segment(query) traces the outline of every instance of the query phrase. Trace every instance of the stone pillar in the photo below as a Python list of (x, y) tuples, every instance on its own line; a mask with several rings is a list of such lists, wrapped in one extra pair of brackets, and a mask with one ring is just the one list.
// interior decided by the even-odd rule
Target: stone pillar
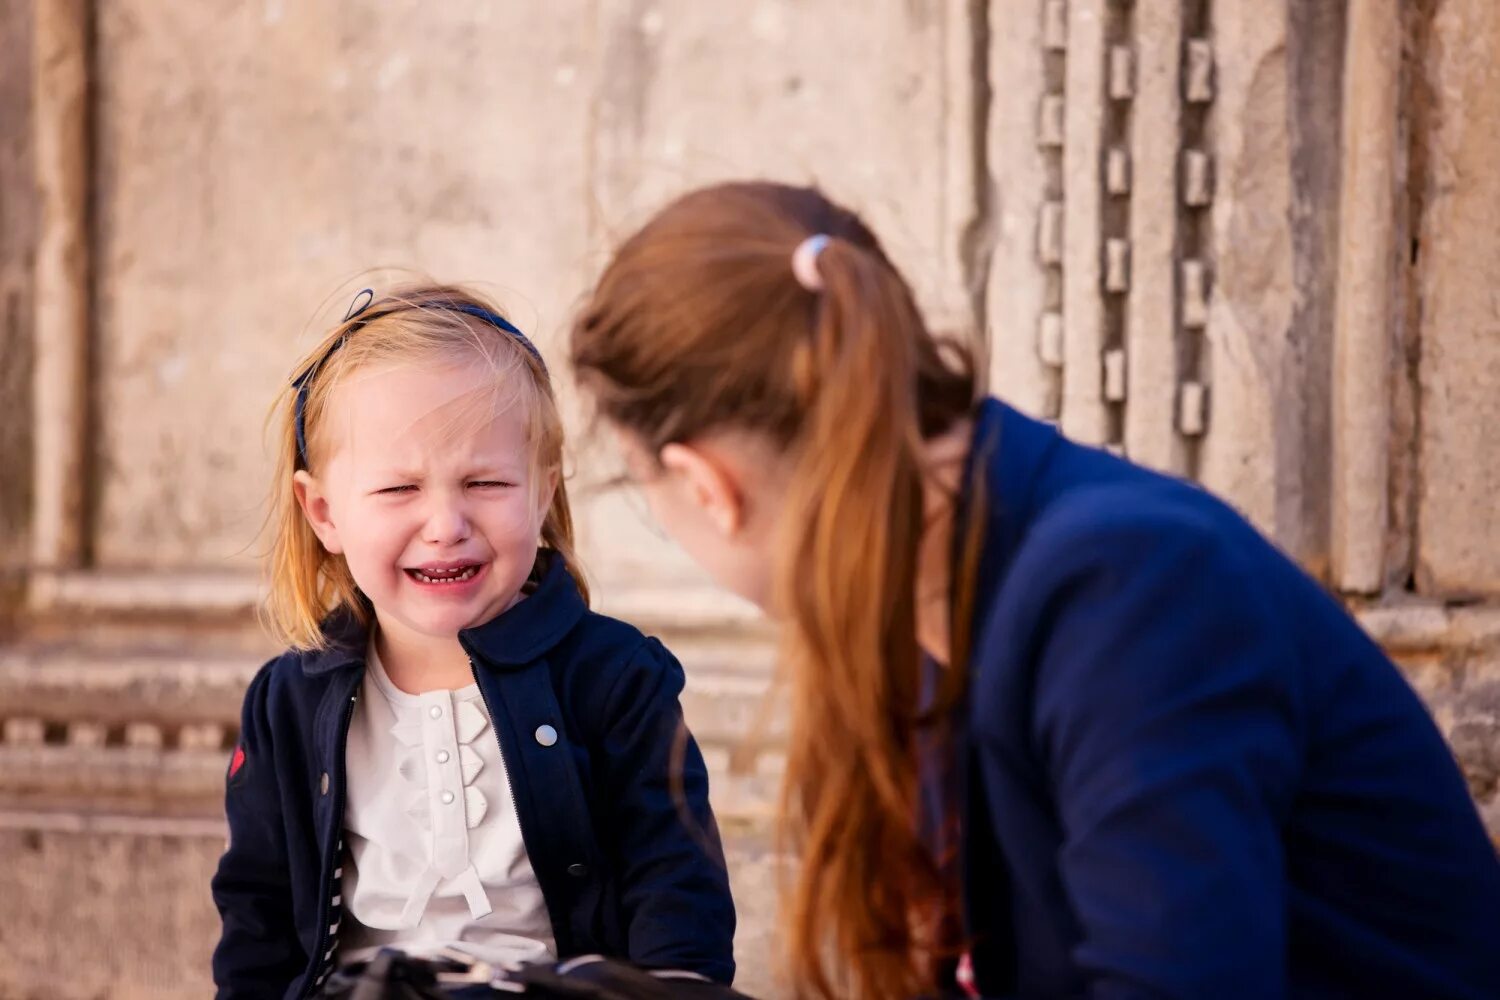
[(1102, 378), (1103, 355), (1115, 332), (1109, 329), (1105, 294), (1120, 294), (1125, 290), (1106, 281), (1104, 258), (1107, 241), (1102, 229), (1103, 192), (1100, 177), (1106, 122), (1114, 97), (1106, 93), (1107, 19), (1113, 13), (1105, 0), (1069, 0), (1067, 7), (1068, 43), (1064, 81), (1062, 169), (1065, 180), (1061, 228), (1063, 355), (1060, 425), (1069, 436), (1086, 443), (1101, 445), (1114, 441)]
[(1056, 420), (1060, 413), (1063, 328), (1062, 297), (1062, 249), (1064, 72), (1068, 38), (1064, 0), (1018, 0), (1001, 5), (989, 4), (988, 56), (990, 102), (985, 130), (987, 165), (993, 190), (992, 244), (985, 298), (990, 390), (1028, 413)]
[(18, 597), (25, 570), (30, 565), (31, 477), (25, 473), (32, 464), (32, 391), (33, 343), (31, 334), (34, 279), (33, 267), (38, 216), (35, 185), (32, 116), (32, 0), (0, 0), (0, 469), (7, 473), (0, 476), (0, 619), (7, 604)]
[[(1032, 413), (1058, 421), (1067, 434), (1174, 473), (1196, 474), (1205, 436), (1211, 430), (1208, 329), (1217, 243), (1212, 226), (1216, 168), (1211, 123), (1216, 103), (1216, 55), (1207, 0), (1049, 0), (1009, 6), (993, 32), (990, 62), (994, 82), (988, 158), (997, 191), (996, 243), (989, 284), (992, 384), (998, 393)], [(1223, 436), (1238, 442), (1238, 427)]]
[(34, 405), (32, 561), (34, 568), (60, 569), (78, 566), (85, 555), (84, 512), (86, 475), (87, 385), (91, 253), (89, 219), (90, 183), (88, 86), (90, 5), (84, 0), (61, 0), (34, 5), (32, 68), (34, 171), (40, 214), (34, 277)]
[(1367, 0), (1350, 6), (1344, 88), (1342, 221), (1334, 344), (1332, 402), (1333, 409), (1331, 571), (1334, 583), (1345, 592), (1376, 594), (1385, 587), (1385, 537), (1389, 515), (1388, 492), (1397, 278), (1399, 251), (1396, 241), (1402, 26), (1399, 0)]
[(1342, 49), (1341, 7), (1297, 0), (1273, 4), (1212, 3), (1209, 14), (1216, 53), (1215, 112), (1208, 129), (1213, 145), (1214, 194), (1209, 224), (1213, 285), (1203, 363), (1212, 396), (1212, 413), (1196, 469), (1204, 484), (1234, 500), (1250, 517), (1317, 575), (1326, 568), (1328, 414), (1327, 405), (1331, 350), (1331, 296), (1336, 266), (1332, 238), (1337, 229), (1338, 130)]
[[(1199, 221), (1211, 192), (1202, 140), (1202, 125), (1212, 101), (1212, 53), (1208, 39), (1185, 24), (1181, 0), (1136, 0), (1133, 29), (1136, 77), (1129, 147), (1110, 150), (1105, 175), (1113, 191), (1128, 192), (1131, 287), (1124, 320), (1127, 399), (1123, 431), (1124, 450), (1133, 460), (1167, 471), (1185, 475), (1192, 430), (1198, 429), (1196, 401), (1188, 399), (1187, 423), (1179, 423), (1179, 399), (1184, 391), (1191, 398), (1196, 390), (1179, 390), (1179, 376), (1191, 381), (1204, 317), (1207, 289)], [(1192, 168), (1192, 187), (1179, 184), (1179, 166)]]
[(1430, 110), (1420, 135), (1424, 168), (1411, 182), (1420, 186), (1425, 205), (1416, 236), (1416, 293), (1420, 298), (1418, 394), (1420, 417), (1416, 581), (1418, 591), (1438, 597), (1500, 597), (1500, 169), (1500, 6), (1488, 0), (1441, 0), (1425, 7), (1432, 11), (1421, 69)]

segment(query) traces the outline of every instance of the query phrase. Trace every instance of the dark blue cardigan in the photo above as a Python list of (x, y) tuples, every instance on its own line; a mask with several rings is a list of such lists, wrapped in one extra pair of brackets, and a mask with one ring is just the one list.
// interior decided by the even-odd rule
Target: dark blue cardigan
[[(687, 969), (727, 983), (733, 977), (734, 912), (701, 755), (691, 737), (673, 754), (680, 733), (682, 669), (661, 644), (623, 623), (589, 612), (559, 559), (545, 557), (538, 589), (525, 600), (486, 624), (460, 633), (501, 746), (529, 859), (541, 886), (561, 956), (603, 952), (644, 966)], [(254, 679), (245, 698), (241, 740), (228, 781), (226, 805), (231, 840), (211, 886), (224, 924), (212, 964), (220, 998), (305, 997), (336, 962), (346, 736), (364, 670), (366, 632), (348, 615), (330, 621), (331, 648), (319, 653), (288, 653), (267, 664)], [(544, 744), (533, 736), (543, 724), (556, 729), (557, 741)], [(681, 804), (673, 791), (671, 769), (681, 762)]]
[(979, 987), (986, 996), (1127, 998), (1401, 997), (1500, 998), (1500, 868), (1453, 758), (1427, 712), (1392, 664), (1333, 599), (1230, 509), (1199, 489), (1074, 444), (999, 403), (987, 400), (979, 410), (972, 472), (982, 477), (983, 556), (977, 590), (970, 686), (957, 729), (956, 781), (965, 918)]

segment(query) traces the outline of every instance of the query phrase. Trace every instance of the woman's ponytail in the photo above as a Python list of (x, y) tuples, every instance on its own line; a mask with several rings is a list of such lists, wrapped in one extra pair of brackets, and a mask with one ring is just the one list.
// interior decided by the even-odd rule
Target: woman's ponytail
[[(788, 912), (794, 979), (826, 996), (917, 995), (927, 983), (912, 958), (932, 944), (918, 940), (917, 912), (936, 888), (936, 868), (918, 833), (916, 751), (920, 682), (913, 583), (923, 518), (915, 346), (925, 330), (904, 284), (884, 261), (856, 246), (834, 239), (817, 257), (822, 283), (812, 337), (796, 358), (794, 378), (804, 420), (784, 517), (788, 527), (779, 552), (779, 580), (791, 648), (802, 661), (792, 671), (789, 773), (784, 812), (804, 866)], [(826, 945), (840, 955), (861, 957), (850, 965), (855, 982), (840, 983), (823, 960)], [(875, 905), (863, 905), (873, 892), (885, 898)]]

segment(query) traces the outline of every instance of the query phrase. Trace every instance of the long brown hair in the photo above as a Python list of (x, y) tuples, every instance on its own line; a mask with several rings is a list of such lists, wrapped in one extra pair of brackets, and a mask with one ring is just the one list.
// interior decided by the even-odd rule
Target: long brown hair
[[(541, 528), (541, 546), (557, 551), (587, 601), (588, 589), (575, 552), (572, 516), (562, 472), (563, 429), (551, 382), (541, 361), (513, 337), (466, 312), (471, 309), (502, 316), (498, 309), (477, 292), (458, 285), (421, 284), (398, 288), (373, 299), (357, 314), (339, 323), (291, 370), (297, 378), (309, 374), (304, 418), (308, 468), (315, 473), (328, 454), (325, 413), (336, 388), (356, 372), (373, 366), (477, 363), (487, 367), (495, 405), (516, 401), (526, 414), (534, 485), (555, 473), (558, 482)], [(275, 427), (276, 462), (268, 521), (267, 596), (261, 617), (275, 638), (295, 648), (319, 648), (327, 643), (320, 624), (330, 612), (344, 607), (368, 625), (371, 613), (342, 556), (325, 551), (294, 497), (293, 478), (302, 460), (295, 427), (296, 384), (290, 377), (273, 403), (270, 418)]]
[[(927, 329), (909, 288), (864, 222), (811, 188), (736, 182), (694, 191), (666, 207), (618, 249), (572, 331), (571, 355), (576, 374), (604, 418), (631, 431), (655, 454), (665, 444), (726, 427), (762, 432), (795, 457), (774, 573), (785, 629), (792, 715), (783, 798), (783, 826), (800, 856), (800, 879), (786, 906), (789, 971), (803, 996), (909, 997), (931, 987), (937, 936), (931, 914), (944, 898), (938, 866), (917, 828), (917, 736), (923, 725), (914, 590), (918, 548), (923, 532), (923, 444), (971, 413), (977, 393), (971, 355), (963, 345), (942, 342)], [(790, 266), (794, 248), (814, 233), (831, 238), (816, 261), (824, 288), (816, 293), (798, 283)]]

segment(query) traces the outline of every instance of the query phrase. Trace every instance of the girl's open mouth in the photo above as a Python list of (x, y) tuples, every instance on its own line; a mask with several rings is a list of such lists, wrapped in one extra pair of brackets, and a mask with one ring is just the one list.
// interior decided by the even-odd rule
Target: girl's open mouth
[(409, 578), (420, 584), (431, 586), (453, 586), (473, 580), (485, 569), (485, 564), (474, 562), (463, 562), (450, 564), (431, 564), (418, 567), (406, 568), (405, 572)]

